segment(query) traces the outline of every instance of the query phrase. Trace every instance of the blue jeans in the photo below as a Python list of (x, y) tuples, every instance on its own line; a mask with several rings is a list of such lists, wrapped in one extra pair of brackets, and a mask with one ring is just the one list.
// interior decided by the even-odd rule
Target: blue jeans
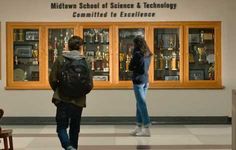
[[(59, 102), (61, 103), (57, 104), (56, 120), (57, 126), (57, 133), (62, 146), (65, 150), (68, 146), (72, 146), (77, 149), (78, 147), (78, 141), (80, 129), (80, 122), (83, 108), (81, 107), (76, 106), (72, 104), (63, 102)], [(69, 135), (68, 137), (67, 129), (69, 126)]]
[(146, 95), (149, 84), (147, 83), (143, 83), (145, 84), (134, 84), (133, 86), (136, 99), (136, 122), (138, 126), (144, 125), (144, 127), (149, 127), (151, 123), (150, 124), (150, 119), (147, 108), (146, 101)]

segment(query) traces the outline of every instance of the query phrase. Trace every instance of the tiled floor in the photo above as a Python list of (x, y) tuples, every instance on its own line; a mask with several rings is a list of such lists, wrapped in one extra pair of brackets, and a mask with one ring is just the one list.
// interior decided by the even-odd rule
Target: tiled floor
[[(128, 134), (133, 126), (127, 125), (81, 125), (81, 131), (79, 143), (79, 149), (82, 150), (231, 150), (231, 125), (153, 125), (151, 128), (152, 137), (133, 137)], [(14, 150), (62, 150), (59, 141), (55, 132), (55, 126), (37, 126), (3, 126), (3, 128), (12, 128), (14, 133)], [(3, 143), (1, 141), (0, 146), (1, 149)]]

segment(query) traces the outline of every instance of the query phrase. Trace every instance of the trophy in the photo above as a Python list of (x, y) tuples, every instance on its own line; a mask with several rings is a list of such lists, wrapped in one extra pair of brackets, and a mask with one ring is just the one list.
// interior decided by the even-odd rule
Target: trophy
[(176, 61), (177, 63), (176, 59), (177, 60), (176, 58), (177, 56), (175, 52), (172, 52), (171, 63), (171, 70), (177, 70)]
[(131, 50), (132, 52), (131, 47), (130, 48), (129, 46), (128, 51), (126, 55), (125, 69), (125, 72), (128, 72), (129, 70), (129, 65), (132, 57)]
[(62, 49), (64, 46), (64, 40), (63, 35), (63, 31), (61, 29), (60, 36), (60, 41), (59, 42)]
[(107, 46), (106, 45), (103, 55), (104, 53), (104, 69), (102, 70), (106, 71), (109, 71), (109, 52), (108, 51), (109, 47)]
[(173, 50), (174, 48), (175, 43), (174, 38), (175, 37), (171, 36), (169, 38), (169, 45), (168, 50)]
[(104, 36), (102, 32), (100, 32), (99, 35), (100, 39), (100, 43), (104, 43)]
[(35, 43), (34, 48), (32, 51), (32, 54), (33, 60), (32, 64), (37, 65), (38, 63), (38, 43)]
[(14, 31), (13, 36), (13, 41), (17, 41), (17, 35), (16, 31)]
[(105, 31), (103, 32), (104, 36), (104, 39), (105, 43), (109, 43), (109, 33)]
[(158, 69), (162, 70), (163, 68), (163, 55), (161, 52), (158, 57), (158, 55), (155, 55), (154, 64), (155, 62), (154, 66), (155, 70), (159, 70)]
[(104, 55), (103, 58), (104, 56), (103, 63), (103, 71), (105, 72), (109, 71), (109, 56), (108, 52), (104, 52), (103, 55)]
[(200, 43), (203, 44), (204, 42), (204, 33), (203, 29), (200, 33)]
[(195, 62), (193, 53), (189, 53), (189, 63), (194, 63)]
[(124, 58), (125, 56), (123, 52), (120, 52), (119, 55), (120, 69), (121, 70), (123, 70), (124, 67), (123, 66)]
[(55, 37), (54, 40), (54, 50), (53, 61), (54, 63), (57, 57), (58, 53), (57, 45), (58, 43), (57, 37)]
[(215, 70), (214, 72), (215, 68), (214, 70), (214, 64), (211, 64), (208, 70), (208, 76), (209, 80), (214, 80), (214, 76)]
[(88, 34), (88, 32), (84, 32), (84, 38), (83, 36), (84, 43), (86, 43), (86, 39)]
[(95, 35), (94, 34), (95, 37), (94, 42), (97, 43), (98, 43), (99, 39), (98, 41), (98, 34), (99, 30), (98, 29), (94, 29)]
[(102, 60), (102, 53), (100, 49), (100, 46), (97, 46), (97, 49), (95, 55), (95, 59), (98, 60)]
[(97, 49), (95, 53), (95, 58), (96, 62), (95, 67), (96, 65), (96, 70), (102, 70), (103, 69), (102, 64), (103, 66), (102, 62), (103, 58), (103, 54), (100, 49), (100, 46), (97, 46)]
[(15, 65), (18, 65), (19, 61), (18, 63), (18, 58), (19, 57), (15, 56)]
[(204, 47), (198, 47), (197, 50), (198, 56), (198, 60), (199, 62), (203, 62), (204, 61), (205, 49)]
[(160, 54), (159, 61), (159, 69), (162, 70), (163, 70), (163, 54)]
[(165, 69), (169, 69), (169, 62), (172, 57), (173, 56), (163, 56), (163, 57), (165, 61)]
[(24, 41), (23, 37), (24, 35), (23, 30), (21, 28), (19, 31), (19, 37), (18, 41)]
[(88, 34), (89, 38), (89, 43), (93, 43), (93, 38), (95, 34), (93, 32), (89, 32)]
[(64, 51), (68, 51), (68, 43), (70, 36), (69, 38), (69, 33), (70, 32), (66, 31), (66, 34), (64, 38)]
[(154, 70), (157, 70), (158, 67), (156, 66), (158, 65), (157, 60), (158, 59), (156, 53), (154, 56)]
[(91, 61), (91, 70), (95, 70), (95, 62), (93, 58)]

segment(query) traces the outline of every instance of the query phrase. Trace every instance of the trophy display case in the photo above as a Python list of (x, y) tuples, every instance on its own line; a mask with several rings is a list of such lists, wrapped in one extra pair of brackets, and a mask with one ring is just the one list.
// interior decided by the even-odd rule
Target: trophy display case
[(74, 29), (72, 28), (59, 28), (55, 29), (53, 28), (49, 28), (48, 31), (48, 70), (50, 73), (51, 68), (57, 57), (68, 51), (68, 42), (69, 38), (73, 36), (74, 34)]
[(180, 66), (180, 52), (179, 33), (179, 29), (173, 28), (157, 28), (155, 29), (154, 30), (154, 80), (179, 80)]
[(13, 80), (16, 81), (39, 81), (39, 50), (40, 52), (39, 45), (39, 30), (37, 29), (14, 29), (13, 34), (13, 56), (12, 60), (14, 61), (13, 64)]
[(86, 57), (91, 68), (93, 75), (93, 80), (96, 81), (109, 81), (110, 79), (110, 75), (109, 77), (110, 72), (109, 57), (110, 56), (109, 49), (109, 43), (110, 45), (109, 38), (109, 29), (107, 28), (88, 28), (84, 29), (83, 30), (83, 37), (84, 43), (83, 50), (84, 54)]
[(156, 89), (202, 89), (219, 89), (223, 88), (222, 84), (221, 67), (221, 22), (217, 21), (185, 21), (181, 22), (98, 22), (70, 22), (7, 22), (6, 25), (6, 71), (7, 75), (6, 82), (6, 89), (50, 89), (49, 81), (49, 75), (53, 63), (57, 57), (68, 51), (68, 41), (71, 36), (77, 35), (83, 38), (84, 44), (82, 48), (82, 52), (86, 57), (93, 73), (94, 89), (132, 89), (132, 84), (131, 79), (132, 73), (129, 69), (129, 64), (132, 57), (133, 45), (133, 39), (137, 36), (143, 36), (145, 39), (152, 53), (153, 53), (149, 69), (149, 88)]
[(146, 30), (139, 28), (140, 29), (130, 28), (128, 29), (119, 29), (119, 80), (122, 81), (131, 80), (132, 73), (133, 72), (129, 71), (129, 64), (131, 60), (132, 56), (132, 54), (134, 46), (133, 44), (133, 40), (136, 36), (140, 36), (144, 37), (145, 32), (144, 31)]
[(188, 32), (189, 32), (189, 37), (188, 35), (189, 41), (189, 80), (214, 80), (215, 78), (215, 73), (214, 69), (215, 63), (215, 49), (214, 36), (215, 38), (214, 32), (214, 28), (190, 28)]

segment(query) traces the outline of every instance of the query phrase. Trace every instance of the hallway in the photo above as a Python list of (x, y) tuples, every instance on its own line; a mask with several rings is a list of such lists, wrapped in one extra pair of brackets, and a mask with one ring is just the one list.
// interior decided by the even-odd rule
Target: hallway
[[(152, 137), (133, 137), (128, 134), (133, 127), (134, 126), (128, 125), (81, 125), (80, 143), (79, 150), (231, 150), (231, 125), (153, 125), (151, 128)], [(34, 125), (35, 126), (3, 126), (3, 128), (12, 128), (14, 133), (14, 146), (15, 150), (61, 150), (60, 144), (56, 134), (54, 125), (42, 125), (38, 126)], [(1, 149), (3, 144), (1, 141), (0, 146)]]

